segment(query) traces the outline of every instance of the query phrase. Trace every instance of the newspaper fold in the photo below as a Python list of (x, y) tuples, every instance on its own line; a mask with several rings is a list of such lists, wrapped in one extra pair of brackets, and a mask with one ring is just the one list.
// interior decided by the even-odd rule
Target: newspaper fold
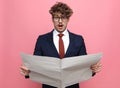
[(91, 65), (92, 65), (98, 62), (98, 60), (99, 62), (102, 56), (102, 53), (92, 54), (80, 56), (72, 57), (61, 59), (52, 57), (40, 56), (30, 55), (21, 53), (23, 54), (21, 54), (22, 60), (23, 62), (26, 67), (31, 71), (29, 75), (30, 75), (30, 79), (34, 81), (49, 85), (54, 86), (58, 88), (66, 88), (64, 87), (72, 85), (76, 83), (77, 83), (90, 79), (92, 76), (92, 70), (90, 69)]

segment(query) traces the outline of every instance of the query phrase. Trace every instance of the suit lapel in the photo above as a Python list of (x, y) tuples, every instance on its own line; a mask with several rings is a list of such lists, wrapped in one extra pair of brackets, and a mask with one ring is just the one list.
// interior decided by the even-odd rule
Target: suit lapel
[(54, 31), (50, 32), (47, 39), (48, 39), (48, 42), (50, 46), (50, 48), (52, 51), (50, 52), (54, 52), (56, 57), (59, 57), (59, 55), (55, 46), (53, 42), (53, 32)]
[(73, 48), (74, 44), (74, 39), (73, 35), (69, 32), (69, 34), (70, 42), (66, 53), (65, 56), (66, 57), (70, 56), (72, 50), (74, 50), (74, 46)]

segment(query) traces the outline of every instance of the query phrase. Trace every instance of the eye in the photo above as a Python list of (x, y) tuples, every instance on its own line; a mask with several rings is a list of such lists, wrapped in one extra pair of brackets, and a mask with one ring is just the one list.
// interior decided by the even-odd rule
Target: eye
[(61, 19), (66, 19), (66, 17), (61, 17)]
[(54, 17), (55, 19), (59, 17)]

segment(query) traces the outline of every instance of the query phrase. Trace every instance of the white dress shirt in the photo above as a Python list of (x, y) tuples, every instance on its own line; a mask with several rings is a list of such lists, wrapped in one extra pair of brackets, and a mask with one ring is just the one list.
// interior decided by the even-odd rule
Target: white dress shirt
[[(63, 40), (65, 53), (66, 53), (69, 45), (70, 40), (69, 39), (69, 34), (67, 30), (67, 29), (61, 34), (65, 34), (64, 35), (62, 38)], [(59, 54), (59, 35), (58, 37), (59, 32), (54, 29), (53, 34), (53, 41), (56, 48)]]

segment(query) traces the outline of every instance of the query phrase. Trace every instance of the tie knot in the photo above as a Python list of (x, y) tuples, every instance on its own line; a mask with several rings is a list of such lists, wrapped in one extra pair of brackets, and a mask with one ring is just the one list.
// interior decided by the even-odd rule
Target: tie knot
[(61, 37), (65, 34), (60, 34), (62, 33), (58, 34), (59, 37)]

